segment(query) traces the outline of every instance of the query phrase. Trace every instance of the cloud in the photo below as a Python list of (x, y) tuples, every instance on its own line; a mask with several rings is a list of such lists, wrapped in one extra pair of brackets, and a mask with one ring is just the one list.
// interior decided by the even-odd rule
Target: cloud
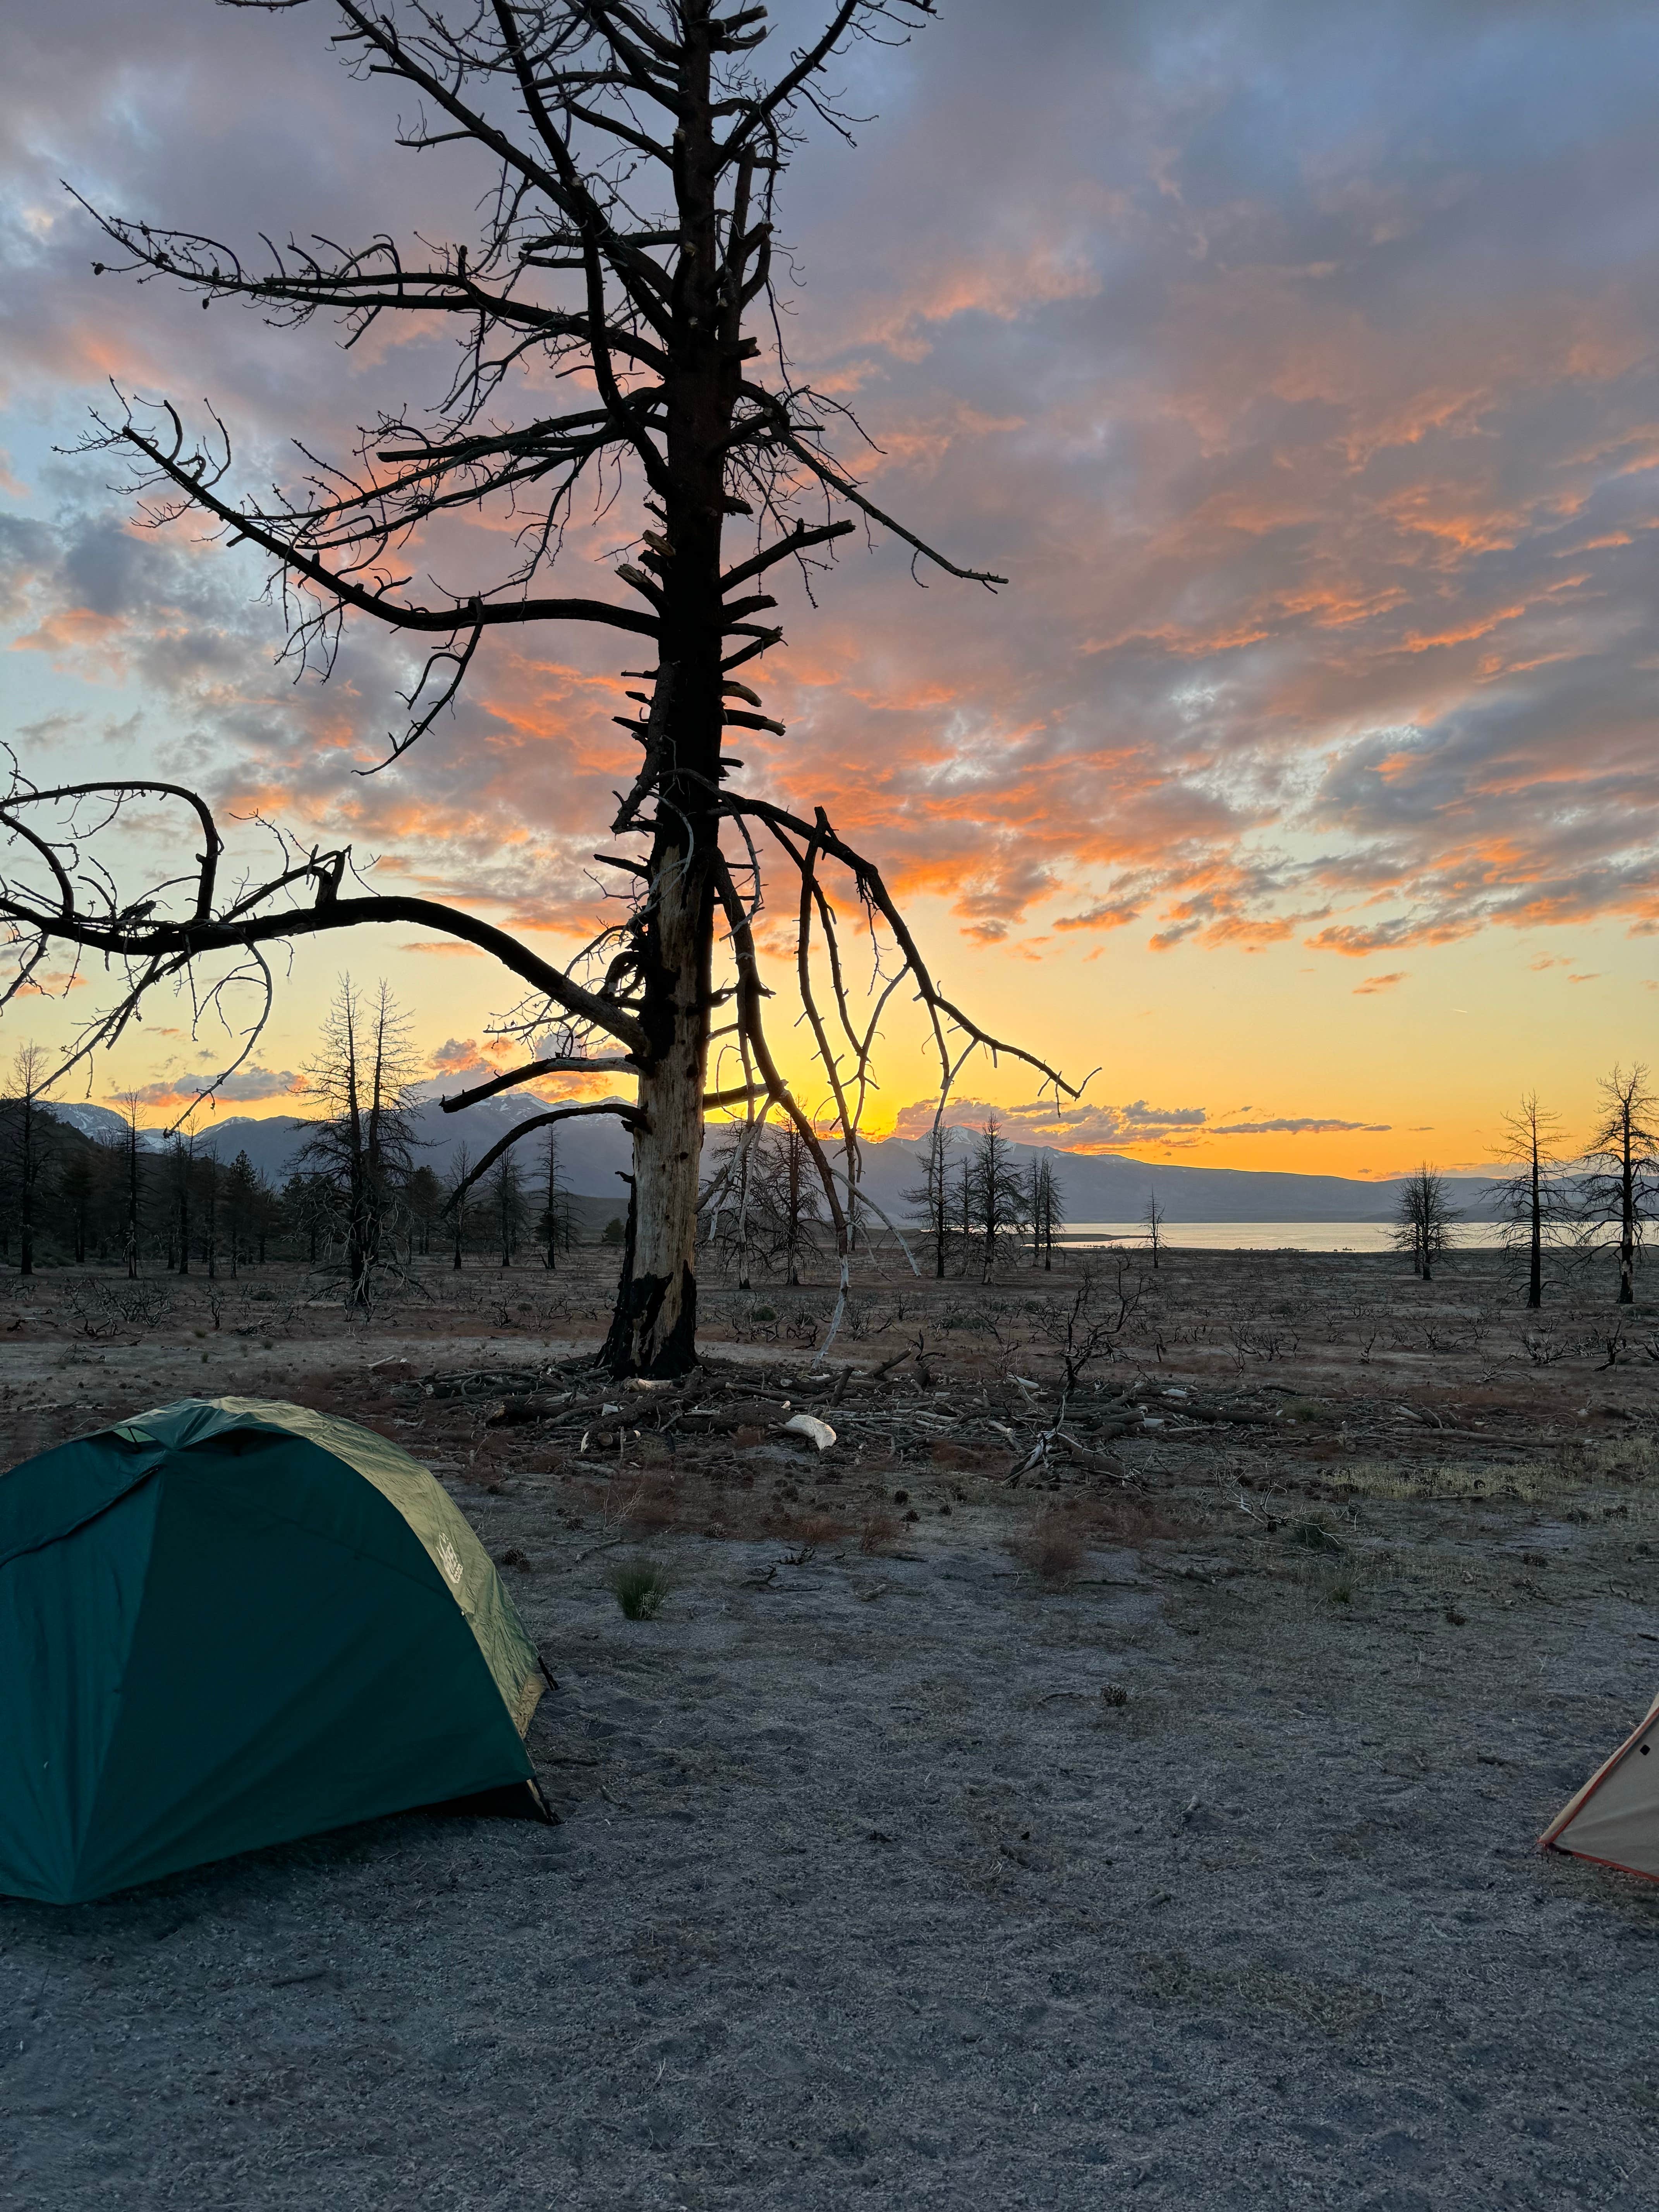
[(463, 940), (446, 938), (438, 939), (406, 942), (398, 948), (403, 952), (446, 957), (460, 956), (473, 957), (482, 957), (479, 948)]
[(33, 995), (60, 996), (70, 990), (87, 987), (88, 978), (76, 970), (57, 970), (36, 969), (27, 981), (17, 986), (17, 995), (21, 997)]
[(1386, 1133), (1392, 1125), (1368, 1123), (1328, 1117), (1278, 1117), (1257, 1121), (1238, 1122), (1212, 1127), (1208, 1133), (1216, 1135), (1257, 1135), (1273, 1133), (1321, 1134), (1362, 1132), (1373, 1133)]
[(303, 1078), (292, 1071), (271, 1071), (255, 1065), (243, 1067), (215, 1085), (212, 1075), (179, 1075), (157, 1079), (137, 1088), (136, 1095), (143, 1104), (175, 1105), (192, 1098), (210, 1097), (214, 1102), (229, 1104), (255, 1102), (279, 1097), (298, 1097), (306, 1088)]
[(1079, 914), (1055, 917), (1052, 927), (1057, 931), (1108, 930), (1127, 926), (1137, 918), (1141, 908), (1134, 902), (1127, 899), (1111, 902), (1101, 902)]
[(485, 1057), (486, 1053), (499, 1057), (509, 1054), (516, 1049), (504, 1040), (487, 1039), (482, 1048), (477, 1038), (458, 1039), (451, 1036), (430, 1054), (430, 1065), (442, 1075), (499, 1073)]
[[(763, 680), (788, 738), (744, 738), (749, 780), (774, 797), (825, 806), (905, 896), (937, 895), (970, 942), (1134, 929), (1170, 958), (1304, 941), (1321, 957), (1399, 954), (1499, 929), (1659, 920), (1659, 769), (1650, 743), (1650, 562), (1659, 519), (1659, 296), (1650, 277), (1659, 192), (1644, 100), (1659, 70), (1659, 25), (1611, 0), (1515, 12), (1494, 42), (1490, 9), (1168, 6), (1055, 7), (1033, 40), (1018, 11), (969, 0), (913, 47), (856, 57), (860, 150), (814, 136), (784, 193), (807, 286), (791, 303), (802, 373), (855, 402), (884, 449), (866, 458), (886, 504), (949, 550), (1009, 573), (1007, 591), (911, 590), (902, 548), (848, 554), (811, 611), (793, 582), (779, 586), (790, 642)], [(476, 179), (459, 156), (395, 155), (379, 92), (344, 77), (308, 17), (81, 0), (30, 19), (0, 123), (0, 179), (18, 216), (3, 279), (19, 511), (0, 518), (0, 616), (27, 680), (74, 679), (80, 716), (33, 717), (41, 760), (155, 759), (234, 805), (379, 857), (375, 879), (489, 908), (525, 927), (584, 928), (601, 906), (591, 854), (628, 766), (614, 649), (580, 631), (491, 637), (459, 708), (388, 776), (355, 775), (382, 753), (412, 656), (358, 622), (326, 686), (272, 669), (282, 632), (252, 556), (139, 531), (103, 490), (103, 463), (31, 465), (41, 424), (116, 373), (146, 390), (212, 393), (235, 434), (239, 484), (283, 473), (290, 436), (338, 456), (376, 404), (439, 388), (438, 341), (386, 330), (344, 354), (325, 324), (295, 332), (89, 271), (90, 232), (57, 176), (156, 220), (213, 221), (255, 252), (258, 231), (464, 237)], [(457, 521), (415, 549), (422, 571), (484, 580), (510, 556), (511, 530)], [(574, 527), (562, 560), (577, 590), (629, 523)]]
[(1409, 971), (1396, 970), (1372, 975), (1353, 988), (1353, 995), (1371, 995), (1394, 988), (1407, 978)]
[[(1067, 1106), (1059, 1114), (1047, 1099), (1007, 1107), (966, 1097), (951, 1100), (945, 1117), (948, 1127), (978, 1130), (994, 1115), (1005, 1136), (1013, 1141), (1084, 1152), (1188, 1145), (1198, 1137), (1286, 1134), (1383, 1133), (1392, 1126), (1324, 1116), (1290, 1116), (1213, 1123), (1203, 1107), (1157, 1107), (1142, 1099), (1121, 1106)], [(904, 1106), (896, 1117), (893, 1135), (907, 1142), (922, 1139), (933, 1126), (936, 1102), (922, 1099)]]
[[(970, 1097), (952, 1097), (945, 1114), (946, 1127), (979, 1130), (994, 1116), (1010, 1141), (1082, 1152), (1109, 1151), (1184, 1139), (1206, 1128), (1206, 1110), (1200, 1107), (1159, 1108), (1140, 1099), (1121, 1107), (1068, 1103), (1060, 1111), (1047, 1099), (1005, 1107)], [(938, 1102), (921, 1099), (899, 1109), (893, 1134), (907, 1141), (924, 1138), (933, 1123)]]

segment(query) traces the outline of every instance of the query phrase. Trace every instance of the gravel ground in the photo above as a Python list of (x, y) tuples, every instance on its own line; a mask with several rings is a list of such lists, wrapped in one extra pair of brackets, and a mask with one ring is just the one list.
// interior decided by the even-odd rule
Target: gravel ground
[[(1531, 1837), (1644, 1706), (1659, 1656), (1653, 1613), (1613, 1580), (1606, 1522), (1398, 1507), (1389, 1532), (1437, 1567), (1337, 1605), (1311, 1584), (1240, 1572), (1224, 1535), (1201, 1582), (1179, 1547), (1100, 1552), (1058, 1593), (1018, 1571), (982, 1513), (927, 1526), (912, 1558), (819, 1557), (781, 1565), (780, 1545), (661, 1538), (680, 1582), (658, 1620), (629, 1624), (574, 1540), (512, 1583), (559, 1677), (532, 1736), (562, 1825), (466, 1813), (406, 1815), (69, 1910), (0, 1905), (0, 2203), (9, 2208), (377, 2208), (1000, 2206), (1484, 2208), (1646, 2208), (1659, 2100), (1659, 1890), (1531, 1850)], [(538, 1517), (534, 1499), (465, 1499), (495, 1547)], [(1477, 1534), (1483, 1580), (1452, 1607), (1441, 1584)], [(1501, 1594), (1520, 1546), (1535, 1560), (1525, 1600)]]

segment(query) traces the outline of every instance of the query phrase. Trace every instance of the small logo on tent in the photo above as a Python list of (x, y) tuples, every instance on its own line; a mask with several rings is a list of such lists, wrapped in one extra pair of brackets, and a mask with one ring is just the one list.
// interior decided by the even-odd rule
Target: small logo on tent
[(445, 1534), (439, 1537), (437, 1547), (437, 1556), (441, 1568), (452, 1583), (459, 1585), (463, 1577), (463, 1564), (450, 1539)]

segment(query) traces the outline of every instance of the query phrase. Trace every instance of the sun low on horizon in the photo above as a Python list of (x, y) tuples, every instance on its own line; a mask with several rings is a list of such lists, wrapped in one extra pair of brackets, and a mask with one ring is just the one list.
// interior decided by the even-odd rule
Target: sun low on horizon
[[(914, 39), (849, 63), (860, 143), (810, 136), (784, 197), (791, 356), (857, 422), (866, 486), (1000, 587), (912, 574), (908, 550), (876, 529), (776, 589), (785, 641), (768, 661), (767, 705), (786, 728), (744, 733), (750, 784), (834, 825), (879, 862), (942, 986), (985, 1027), (1088, 1084), (1061, 1114), (1015, 1060), (979, 1055), (957, 1080), (954, 1115), (998, 1114), (1026, 1140), (1197, 1165), (1373, 1176), (1488, 1163), (1520, 1094), (1534, 1091), (1577, 1133), (1613, 1063), (1659, 1062), (1659, 844), (1652, 550), (1659, 524), (1659, 25), (1634, 10), (1054, 4), (1012, 11), (971, 0)], [(143, 222), (210, 226), (237, 240), (458, 224), (477, 181), (431, 153), (389, 153), (390, 98), (343, 76), (318, 25), (173, 1), (124, 20), (70, 1), (19, 31), (4, 162), (0, 506), (4, 739), (35, 784), (140, 775), (203, 789), (234, 833), (229, 865), (253, 866), (278, 825), (297, 847), (349, 845), (366, 881), (460, 904), (565, 959), (609, 918), (596, 854), (630, 775), (626, 644), (544, 628), (491, 637), (451, 712), (382, 769), (413, 673), (407, 649), (348, 624), (326, 676), (280, 661), (285, 629), (257, 553), (148, 521), (82, 434), (109, 382), (212, 406), (255, 486), (289, 468), (294, 445), (349, 454), (356, 425), (431, 386), (440, 340), (377, 331), (361, 346), (94, 272), (98, 234), (63, 185)], [(198, 1117), (301, 1112), (320, 1019), (342, 973), (390, 983), (434, 1084), (514, 1063), (513, 994), (477, 952), (405, 927), (294, 950), (257, 1043)], [(66, 1083), (64, 1097), (137, 1095), (158, 1122), (184, 1110), (237, 1055), (236, 1010), (179, 989)], [(918, 1134), (934, 1092), (919, 1011), (901, 995), (884, 1012), (868, 1130)], [(10, 1000), (0, 1045), (70, 1043), (106, 979), (65, 959)], [(617, 560), (634, 523), (599, 507), (568, 532), (560, 571), (577, 592)], [(410, 568), (460, 574), (479, 520), (410, 551)], [(761, 915), (763, 959), (787, 969), (796, 916), (784, 896)], [(158, 802), (129, 831), (161, 854), (189, 830)], [(817, 1110), (805, 1040), (784, 1027), (780, 1056)]]

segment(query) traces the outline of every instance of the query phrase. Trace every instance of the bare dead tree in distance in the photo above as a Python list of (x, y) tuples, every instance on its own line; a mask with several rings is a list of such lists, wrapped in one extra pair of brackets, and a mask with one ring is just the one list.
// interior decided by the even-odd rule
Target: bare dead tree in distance
[[(229, 436), (216, 416), (198, 436), (171, 406), (123, 401), (89, 442), (130, 461), (155, 526), (191, 515), (266, 554), (290, 623), (289, 652), (327, 668), (348, 617), (432, 642), (391, 759), (423, 736), (459, 694), (484, 639), (501, 624), (597, 623), (641, 641), (628, 732), (641, 756), (611, 830), (635, 849), (598, 857), (623, 878), (626, 915), (562, 969), (504, 931), (434, 900), (368, 893), (345, 851), (285, 850), (265, 879), (222, 887), (219, 827), (199, 794), (157, 781), (38, 788), (20, 775), (0, 816), (12, 853), (0, 908), (22, 940), (21, 982), (58, 943), (82, 947), (117, 972), (120, 995), (82, 1037), (83, 1051), (120, 1037), (146, 992), (219, 954), (270, 1003), (266, 947), (339, 927), (410, 922), (489, 952), (526, 994), (508, 1024), (539, 1057), (445, 1103), (450, 1109), (559, 1068), (611, 1071), (636, 1085), (633, 1098), (557, 1108), (519, 1126), (514, 1139), (578, 1112), (617, 1115), (633, 1132), (633, 1204), (608, 1360), (615, 1372), (682, 1372), (695, 1359), (696, 1174), (708, 1109), (777, 1112), (811, 1149), (846, 1273), (848, 1210), (878, 1022), (901, 985), (923, 1006), (945, 1091), (968, 1049), (1009, 1050), (1073, 1096), (1048, 1065), (990, 1036), (939, 989), (876, 866), (839, 837), (821, 809), (808, 820), (732, 787), (726, 730), (783, 731), (743, 677), (781, 637), (762, 579), (783, 560), (802, 563), (864, 521), (898, 536), (919, 562), (990, 588), (1002, 580), (958, 566), (874, 504), (829, 444), (843, 410), (793, 375), (771, 298), (777, 187), (808, 115), (846, 131), (824, 73), (854, 40), (901, 41), (933, 12), (931, 0), (836, 0), (817, 36), (764, 74), (765, 8), (681, 0), (334, 0), (335, 45), (357, 75), (390, 76), (418, 105), (398, 143), (483, 155), (494, 175), (476, 245), (289, 243), (254, 269), (226, 241), (93, 210), (127, 271), (172, 279), (206, 304), (240, 300), (281, 326), (333, 315), (352, 345), (383, 317), (446, 319), (459, 341), (454, 380), (428, 412), (380, 414), (345, 465), (316, 457), (301, 438), (301, 479), (261, 499), (236, 495)], [(762, 847), (781, 869), (797, 915), (799, 1007), (834, 1108), (839, 1170), (777, 1067), (765, 1028), (754, 923), (763, 899)], [(192, 813), (201, 850), (185, 878), (125, 889), (94, 866), (90, 841), (139, 800)], [(636, 493), (647, 519), (605, 593), (556, 596), (545, 587), (580, 487), (599, 504)], [(458, 513), (511, 518), (519, 554), (508, 574), (453, 592), (411, 586), (422, 530)], [(878, 941), (873, 1013), (864, 1020), (844, 970), (836, 928), (837, 892)], [(727, 1038), (734, 1082), (708, 1090), (710, 1037)], [(725, 531), (742, 517), (750, 547), (728, 556)], [(276, 13), (312, 0), (229, 0)]]
[(1598, 1082), (1601, 1106), (1584, 1149), (1585, 1170), (1578, 1182), (1578, 1207), (1585, 1240), (1594, 1242), (1600, 1229), (1614, 1231), (1619, 1262), (1618, 1304), (1633, 1304), (1635, 1266), (1645, 1240), (1646, 1224), (1659, 1210), (1659, 1103), (1645, 1063), (1626, 1069), (1619, 1065)]
[(1456, 1235), (1457, 1210), (1450, 1207), (1443, 1176), (1426, 1161), (1406, 1180), (1397, 1198), (1395, 1220), (1391, 1234), (1395, 1248), (1413, 1258), (1413, 1272), (1425, 1282), (1432, 1280), (1434, 1263), (1452, 1249)]
[(1541, 1309), (1544, 1246), (1561, 1234), (1573, 1211), (1571, 1194), (1564, 1181), (1563, 1137), (1559, 1118), (1529, 1091), (1522, 1096), (1516, 1109), (1503, 1115), (1503, 1133), (1496, 1156), (1515, 1171), (1490, 1183), (1486, 1195), (1499, 1206), (1505, 1248), (1512, 1252), (1524, 1250), (1528, 1261), (1528, 1309)]
[(1149, 1190), (1149, 1196), (1139, 1217), (1146, 1226), (1152, 1265), (1155, 1271), (1159, 1267), (1165, 1213), (1156, 1200), (1155, 1191)]

